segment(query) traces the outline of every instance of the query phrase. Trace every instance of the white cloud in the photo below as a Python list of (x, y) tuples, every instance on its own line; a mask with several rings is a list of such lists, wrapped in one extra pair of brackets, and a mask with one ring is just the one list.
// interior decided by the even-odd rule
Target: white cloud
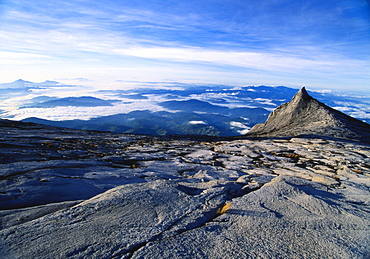
[(234, 121), (230, 122), (230, 124), (232, 127), (245, 128), (249, 128), (249, 127), (240, 122), (239, 122)]
[(254, 100), (262, 104), (266, 105), (277, 106), (276, 104), (271, 101), (273, 100), (262, 98), (258, 98), (254, 99)]
[(208, 124), (206, 122), (202, 121), (189, 121), (189, 124), (195, 125), (202, 124)]
[[(311, 57), (300, 57), (292, 53), (281, 53), (221, 50), (207, 48), (193, 47), (143, 47), (139, 46), (134, 48), (118, 48), (111, 50), (116, 54), (124, 56), (130, 56), (142, 58), (176, 62), (190, 63), (192, 62), (201, 63), (207, 65), (232, 66), (268, 72), (266, 71), (288, 74), (307, 74), (308, 70), (311, 75), (320, 76), (326, 75), (329, 73), (340, 73), (343, 75), (357, 75), (363, 78), (363, 71), (367, 66), (366, 61), (356, 60), (349, 60), (326, 57), (325, 59), (319, 56), (316, 60)], [(370, 73), (370, 69), (366, 70)]]
[(236, 131), (242, 135), (247, 134), (249, 132), (250, 128), (247, 129), (239, 130)]
[(231, 51), (216, 50), (200, 48), (168, 48), (156, 47), (152, 48), (138, 47), (137, 48), (117, 49), (112, 50), (118, 54), (144, 58), (159, 59), (181, 62), (203, 62), (252, 68), (257, 69), (277, 70), (294, 69), (298, 68), (302, 69), (314, 66), (323, 66), (334, 65), (330, 62), (324, 61), (316, 61), (301, 59), (293, 57), (284, 57), (267, 53), (263, 53), (242, 51), (237, 52)]
[(242, 134), (242, 135), (247, 133), (247, 132), (252, 128), (248, 126), (243, 124), (244, 123), (238, 122), (233, 121), (231, 122), (230, 123), (231, 128), (240, 128), (236, 131), (241, 134)]
[(310, 88), (310, 91), (315, 92), (326, 94), (324, 93), (331, 93), (334, 91), (332, 90), (327, 89), (315, 90), (313, 89), (312, 91)]
[[(148, 99), (140, 99), (120, 98), (107, 95), (105, 93), (89, 92), (87, 88), (75, 86), (76, 87), (51, 88), (43, 89), (32, 93), (34, 94), (3, 100), (0, 106), (0, 110), (5, 111), (2, 115), (3, 118), (11, 118), (16, 120), (20, 120), (31, 117), (58, 121), (63, 120), (71, 120), (76, 119), (87, 120), (95, 117), (106, 116), (123, 113), (126, 114), (133, 111), (142, 110), (149, 110), (154, 112), (167, 110), (161, 106), (157, 105), (157, 103), (167, 100), (160, 96), (153, 96)], [(19, 108), (30, 102), (31, 97), (46, 96), (52, 96), (62, 97), (75, 96), (90, 96), (105, 99), (118, 99), (123, 102), (115, 102), (112, 106), (86, 107), (63, 106), (50, 108)]]
[(346, 113), (353, 117), (357, 118), (366, 119), (370, 119), (370, 112), (360, 111), (362, 110), (359, 110), (355, 111)]
[(5, 51), (0, 51), (0, 64), (7, 65), (27, 64), (29, 65), (42, 62), (47, 62), (51, 59), (55, 59), (51, 56), (42, 54), (28, 53), (17, 52)]

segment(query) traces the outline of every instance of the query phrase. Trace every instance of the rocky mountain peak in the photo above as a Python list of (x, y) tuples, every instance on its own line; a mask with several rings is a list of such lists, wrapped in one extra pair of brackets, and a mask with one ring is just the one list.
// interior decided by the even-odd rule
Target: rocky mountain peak
[(309, 95), (303, 86), (295, 95), (290, 102), (283, 104), (275, 109), (269, 116), (265, 123), (255, 125), (247, 134), (247, 136), (260, 137), (281, 137), (303, 135), (315, 135), (344, 138), (359, 139), (369, 141), (370, 137), (370, 125), (361, 121), (344, 114), (320, 102)]
[(313, 99), (307, 92), (305, 88), (306, 87), (302, 87), (294, 96), (295, 97), (293, 97), (291, 102), (294, 103), (304, 102), (311, 101)]

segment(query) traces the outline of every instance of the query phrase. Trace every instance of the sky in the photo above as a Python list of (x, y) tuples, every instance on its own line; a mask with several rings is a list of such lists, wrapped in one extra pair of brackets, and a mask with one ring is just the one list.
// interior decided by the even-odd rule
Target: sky
[(297, 88), (304, 86), (313, 89), (334, 89), (370, 92), (370, 2), (366, 0), (227, 0), (189, 0), (183, 1), (123, 0), (63, 0), (0, 0), (0, 83), (6, 83), (21, 79), (37, 82), (55, 80), (64, 83), (77, 83), (104, 88), (120, 88), (136, 82), (174, 82), (242, 85), (283, 85)]

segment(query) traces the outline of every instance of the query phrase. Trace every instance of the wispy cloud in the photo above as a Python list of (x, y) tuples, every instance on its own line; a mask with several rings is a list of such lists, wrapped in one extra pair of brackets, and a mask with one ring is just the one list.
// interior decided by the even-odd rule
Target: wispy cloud
[(42, 62), (46, 62), (54, 57), (46, 55), (41, 54), (37, 54), (27, 53), (16, 52), (0, 51), (0, 63), (1, 65), (20, 64), (32, 64)]
[(114, 49), (113, 52), (122, 55), (134, 56), (143, 58), (160, 59), (181, 62), (205, 62), (223, 65), (237, 66), (255, 69), (279, 71), (312, 69), (313, 68), (318, 71), (331, 71), (338, 68), (343, 62), (349, 62), (348, 65), (353, 66), (353, 69), (358, 69), (367, 64), (364, 62), (358, 61), (354, 62), (349, 60), (321, 59), (312, 59), (296, 57), (295, 55), (278, 54), (258, 52), (241, 52), (216, 50), (199, 48), (187, 48), (142, 48), (120, 49)]
[[(125, 75), (125, 71), (140, 68), (149, 76), (151, 70), (152, 79), (164, 80), (164, 74), (183, 74), (185, 65), (189, 77), (193, 71), (195, 79), (201, 68), (205, 77), (209, 76), (209, 80), (213, 80), (211, 73), (217, 71), (233, 78), (242, 77), (242, 73), (248, 76), (265, 78), (272, 77), (276, 79), (276, 84), (290, 83), (292, 78), (298, 80), (296, 84), (309, 83), (320, 85), (315, 82), (320, 80), (326, 84), (337, 84), (336, 78), (341, 76), (343, 84), (353, 83), (359, 87), (368, 79), (370, 58), (369, 47), (370, 20), (365, 11), (370, 5), (363, 0), (347, 1), (272, 1), (255, 2), (245, 1), (197, 1), (193, 0), (176, 2), (140, 1), (70, 1), (50, 0), (46, 5), (44, 1), (26, 1), (6, 0), (0, 10), (0, 30), (1, 64), (18, 66), (18, 72), (11, 75), (21, 77), (29, 66), (37, 64), (44, 77), (48, 74), (57, 77), (105, 77), (108, 72), (116, 81), (120, 74)], [(3, 71), (2, 78), (8, 77), (11, 68)], [(162, 69), (162, 79), (158, 78), (158, 69)], [(69, 71), (77, 71), (72, 75), (68, 76)], [(141, 80), (131, 76), (130, 80)], [(174, 71), (176, 66), (183, 70)], [(184, 80), (179, 77), (172, 80)], [(137, 70), (135, 77), (141, 72)], [(329, 77), (334, 78), (330, 83)], [(267, 83), (261, 79), (261, 83)]]

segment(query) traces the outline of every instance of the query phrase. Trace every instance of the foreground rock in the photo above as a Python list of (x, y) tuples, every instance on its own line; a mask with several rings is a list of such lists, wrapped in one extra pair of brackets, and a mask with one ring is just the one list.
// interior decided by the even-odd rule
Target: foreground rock
[[(0, 165), (0, 236), (1, 258), (259, 258), (368, 258), (370, 254), (370, 145), (351, 140), (320, 137), (291, 137), (259, 140), (249, 139), (222, 140), (218, 139), (155, 138), (150, 136), (126, 135), (72, 130), (6, 121), (0, 121)], [(222, 211), (224, 204), (232, 204), (229, 210)]]
[(279, 137), (305, 135), (309, 134), (313, 135), (343, 138), (347, 138), (361, 140), (370, 143), (370, 125), (361, 121), (351, 117), (324, 104), (311, 97), (303, 87), (292, 99), (289, 103), (285, 103), (274, 110), (269, 116), (265, 123), (255, 125), (247, 134), (247, 136), (260, 137)]
[(179, 258), (183, 256), (190, 258), (367, 258), (370, 254), (367, 246), (369, 242), (369, 211), (359, 209), (344, 192), (336, 191), (328, 193), (322, 185), (293, 177), (278, 177), (262, 188), (248, 195), (233, 199), (233, 208), (226, 213), (203, 226), (172, 237), (164, 240), (151, 242), (134, 254), (133, 258), (156, 258), (160, 256), (164, 258)]

